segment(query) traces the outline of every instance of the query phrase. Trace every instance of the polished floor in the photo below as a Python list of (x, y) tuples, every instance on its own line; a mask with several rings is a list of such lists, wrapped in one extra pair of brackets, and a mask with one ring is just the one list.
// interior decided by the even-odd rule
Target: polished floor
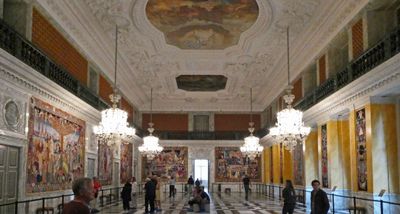
[[(282, 205), (279, 201), (275, 201), (263, 195), (254, 193), (250, 196), (248, 201), (244, 200), (244, 194), (239, 193), (223, 194), (225, 193), (219, 194), (211, 194), (210, 213), (225, 214), (258, 214), (281, 213)], [(174, 214), (178, 214), (195, 213), (188, 211), (189, 206), (188, 203), (188, 197), (179, 193), (174, 199), (167, 198), (161, 203), (162, 211), (157, 213)], [(136, 210), (132, 210), (128, 212), (123, 212), (122, 204), (108, 206), (102, 209), (100, 213), (144, 213), (144, 200), (142, 195), (137, 199), (138, 209)], [(295, 210), (295, 213), (306, 213), (306, 209), (298, 206)]]

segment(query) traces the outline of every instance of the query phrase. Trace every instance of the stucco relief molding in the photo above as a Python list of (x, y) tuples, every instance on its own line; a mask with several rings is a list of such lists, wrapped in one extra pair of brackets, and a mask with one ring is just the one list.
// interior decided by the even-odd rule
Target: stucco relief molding
[[(323, 49), (327, 47), (332, 40), (348, 23), (368, 2), (368, 0), (350, 0), (346, 1), (333, 1), (334, 4), (326, 4), (312, 20), (309, 24), (311, 27), (304, 32), (295, 40), (293, 45), (291, 45), (292, 49), (291, 54), (291, 75), (292, 79), (297, 78), (300, 73), (308, 66)], [(278, 95), (282, 93), (286, 85), (287, 77), (279, 72), (275, 72), (267, 79), (269, 79), (264, 85), (269, 87), (269, 90), (261, 90), (265, 92), (259, 95), (259, 99), (264, 106), (266, 106), (274, 100)], [(274, 65), (273, 70), (285, 70), (287, 65), (286, 58), (283, 57)], [(329, 16), (326, 14), (332, 14)]]
[[(84, 120), (88, 123), (95, 124), (100, 120), (100, 112), (68, 92), (60, 86), (48, 79), (44, 77), (39, 73), (2, 50), (0, 50), (0, 58), (4, 59), (0, 62), (0, 73), (1, 79), (9, 82), (13, 85), (21, 90), (28, 97), (32, 95), (44, 99), (48, 102), (57, 107), (75, 115), (76, 116)], [(79, 105), (73, 105), (69, 103), (74, 103)], [(22, 70), (23, 74), (20, 74)]]
[[(67, 37), (81, 53), (87, 56), (87, 59), (95, 64), (105, 74), (112, 79), (114, 68), (114, 45), (113, 47), (114, 41), (111, 41), (104, 32), (102, 28), (92, 16), (93, 15), (86, 11), (86, 6), (79, 1), (64, 1), (42, 0), (38, 0), (34, 3), (36, 7), (46, 12), (51, 18), (55, 20), (55, 26), (59, 26), (61, 27), (60, 31), (63, 32), (63, 36)], [(119, 87), (121, 91), (131, 91), (127, 96), (128, 100), (137, 106), (143, 103), (146, 98), (139, 87), (140, 84), (132, 84), (132, 82), (136, 82), (138, 80), (132, 75), (125, 70), (131, 67), (125, 60), (120, 60), (120, 74), (118, 80), (121, 83)], [(125, 59), (125, 56), (120, 55), (121, 58)], [(133, 88), (135, 90), (129, 90)]]
[(223, 50), (202, 51), (194, 50), (182, 50), (172, 45), (166, 43), (163, 33), (151, 24), (146, 15), (146, 7), (147, 1), (143, 0), (144, 1), (136, 1), (130, 10), (130, 16), (133, 24), (143, 36), (149, 36), (157, 52), (163, 53), (174, 52), (179, 52), (179, 58), (187, 58), (189, 57), (215, 59), (216, 55), (220, 58), (225, 56), (228, 53), (239, 53), (248, 52), (248, 50), (251, 46), (252, 40), (258, 36), (266, 33), (271, 25), (273, 18), (273, 12), (269, 0), (256, 0), (260, 9), (259, 16), (255, 23), (246, 31), (241, 34), (238, 44)]

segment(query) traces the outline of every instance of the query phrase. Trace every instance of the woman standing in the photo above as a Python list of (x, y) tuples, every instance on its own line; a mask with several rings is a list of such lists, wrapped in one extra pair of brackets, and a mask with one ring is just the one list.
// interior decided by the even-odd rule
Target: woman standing
[(162, 184), (161, 183), (161, 179), (160, 179), (156, 177), (155, 178), (157, 182), (156, 186), (156, 190), (155, 205), (157, 211), (162, 211), (161, 206), (161, 188)]
[(131, 200), (132, 209), (136, 209), (137, 205), (136, 198), (136, 193), (137, 185), (136, 178), (134, 177), (132, 177), (131, 183), (132, 187)]
[(286, 180), (286, 185), (282, 193), (284, 201), (284, 205), (283, 207), (282, 214), (288, 214), (286, 213), (293, 214), (296, 202), (296, 198), (295, 191), (292, 184), (291, 180)]

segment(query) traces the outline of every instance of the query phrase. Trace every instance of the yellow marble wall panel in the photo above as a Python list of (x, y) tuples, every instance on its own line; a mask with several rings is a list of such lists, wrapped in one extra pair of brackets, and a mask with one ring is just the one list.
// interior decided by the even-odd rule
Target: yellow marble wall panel
[(263, 180), (264, 178), (263, 182), (266, 183), (270, 183), (270, 177), (271, 179), (270, 170), (270, 158), (271, 152), (269, 151), (271, 151), (269, 147), (268, 148), (264, 148), (264, 152), (263, 150), (264, 156), (263, 154), (264, 158), (264, 173)]
[(351, 188), (350, 189), (355, 192), (358, 191), (357, 178), (357, 151), (356, 132), (355, 116), (355, 112), (354, 110), (350, 112), (349, 119), (349, 138), (350, 166), (350, 176), (351, 180), (350, 184)]
[(292, 180), (293, 183), (293, 173), (294, 175), (293, 168), (293, 157), (291, 152), (283, 147), (283, 156), (284, 154), (283, 163), (283, 179), (284, 183), (286, 180)]
[(342, 171), (340, 163), (341, 158), (340, 157), (339, 147), (338, 126), (338, 122), (336, 121), (329, 121), (327, 124), (327, 144), (328, 154), (328, 179), (329, 187), (333, 187), (335, 186), (340, 187), (341, 181), (342, 181), (341, 174), (342, 173), (337, 173)]
[[(366, 128), (366, 140), (367, 160), (367, 184), (368, 192), (374, 192), (373, 187), (375, 182), (373, 178), (374, 170), (376, 169), (378, 170), (380, 164), (382, 164), (383, 163), (376, 162), (376, 166), (375, 167), (373, 166), (372, 153), (372, 145), (371, 126), (372, 122), (371, 121), (371, 105), (366, 105), (365, 108)], [(379, 173), (383, 173), (381, 172), (376, 172)], [(375, 158), (378, 159), (378, 157)]]
[(313, 130), (315, 131), (311, 131), (306, 140), (304, 146), (304, 158), (305, 184), (306, 186), (310, 186), (312, 180), (317, 179), (318, 179), (319, 175), (318, 170), (319, 172), (318, 163), (318, 134), (317, 130)]
[(276, 184), (280, 184), (280, 151), (279, 144), (275, 144), (277, 145), (273, 145), (272, 149), (273, 161), (273, 183)]
[(343, 178), (342, 185), (344, 189), (351, 189), (351, 169), (350, 150), (351, 152), (350, 143), (349, 122), (348, 120), (344, 120), (339, 122), (339, 139), (341, 143), (342, 160)]
[[(395, 193), (399, 193), (398, 168), (397, 143), (396, 114), (395, 104), (372, 104), (368, 106), (369, 111), (367, 111), (367, 126), (367, 132), (370, 136), (370, 142), (372, 149), (373, 184), (373, 192), (378, 192), (382, 189), (385, 189)], [(371, 119), (368, 120), (368, 115)]]

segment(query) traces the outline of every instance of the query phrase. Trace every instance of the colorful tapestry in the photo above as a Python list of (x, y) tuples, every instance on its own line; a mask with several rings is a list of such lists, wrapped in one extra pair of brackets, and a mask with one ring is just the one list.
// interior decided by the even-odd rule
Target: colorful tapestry
[(329, 187), (328, 178), (328, 161), (327, 138), (327, 128), (326, 124), (321, 126), (321, 153), (322, 151), (321, 158), (321, 162), (322, 180), (322, 187), (327, 188)]
[(261, 156), (252, 161), (248, 158), (244, 157), (238, 147), (215, 147), (215, 182), (241, 182), (243, 177), (247, 174), (252, 182), (261, 182)]
[(112, 184), (112, 170), (113, 156), (113, 152), (110, 146), (105, 145), (99, 142), (98, 145), (98, 178), (99, 180), (103, 186)]
[(131, 179), (133, 175), (132, 174), (132, 163), (133, 159), (132, 154), (132, 144), (128, 143), (122, 143), (121, 146), (120, 173), (120, 180), (121, 184), (122, 184)]
[(293, 166), (294, 172), (294, 184), (303, 186), (304, 184), (304, 165), (303, 144), (297, 144), (294, 151), (293, 152), (293, 158), (294, 168)]
[(153, 160), (149, 160), (145, 157), (143, 157), (142, 162), (142, 177), (143, 181), (147, 176), (156, 175), (160, 177), (168, 177), (173, 175), (176, 179), (177, 182), (186, 182), (188, 178), (188, 147), (164, 147), (164, 150), (157, 156)]
[(27, 172), (26, 193), (33, 193), (71, 189), (71, 182), (75, 179), (84, 176), (85, 132), (85, 122), (36, 98), (31, 98), (30, 107), (28, 141), (27, 166)]
[(357, 155), (357, 170), (358, 186), (358, 190), (363, 191), (367, 191), (367, 164), (366, 143), (366, 128), (365, 109), (361, 109), (356, 112), (356, 133)]

